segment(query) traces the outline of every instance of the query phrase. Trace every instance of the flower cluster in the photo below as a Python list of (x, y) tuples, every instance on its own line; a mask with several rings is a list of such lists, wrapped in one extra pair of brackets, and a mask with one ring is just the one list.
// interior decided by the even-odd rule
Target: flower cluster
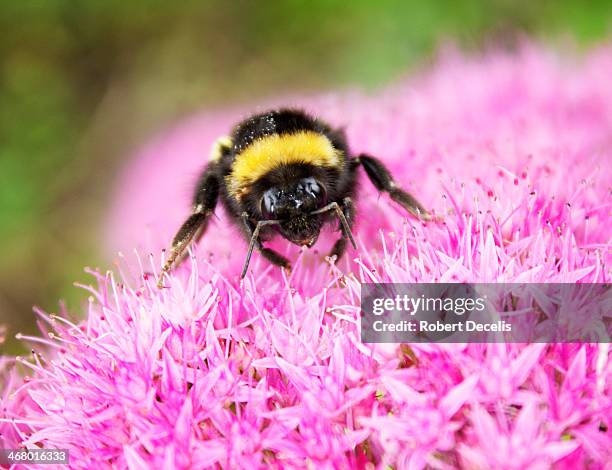
[[(361, 180), (356, 233), (360, 249), (334, 265), (322, 259), (335, 234), (329, 232), (316, 250), (302, 251), (277, 245), (296, 261), (290, 274), (254, 259), (248, 278), (239, 282), (243, 243), (227, 224), (222, 213), (187, 260), (169, 276), (161, 292), (155, 286), (161, 260), (157, 255), (130, 255), (119, 262), (114, 273), (91, 272), (95, 284), (81, 286), (92, 293), (84, 321), (72, 320), (67, 311), (53, 316), (40, 311), (42, 338), (23, 338), (35, 347), (31, 356), (1, 362), (0, 447), (35, 446), (69, 449), (74, 468), (397, 468), (602, 468), (612, 460), (612, 365), (608, 344), (363, 344), (359, 338), (360, 282), (610, 282), (610, 235), (612, 135), (612, 49), (602, 49), (582, 58), (565, 59), (534, 46), (511, 55), (496, 53), (475, 60), (450, 54), (431, 72), (370, 97), (349, 93), (293, 101), (346, 128), (353, 152), (369, 152), (382, 158), (406, 187), (443, 218), (438, 224), (413, 220)], [(138, 246), (155, 254), (166, 244), (188, 208), (189, 184), (217, 134), (225, 131), (240, 112), (199, 116), (153, 141), (127, 169), (110, 220), (108, 237), (110, 249)]]

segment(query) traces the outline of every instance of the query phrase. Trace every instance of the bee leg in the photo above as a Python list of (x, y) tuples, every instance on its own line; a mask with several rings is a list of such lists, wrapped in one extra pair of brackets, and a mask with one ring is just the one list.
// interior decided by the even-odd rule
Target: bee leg
[(254, 229), (246, 211), (241, 216), (246, 233), (250, 241), (246, 260), (245, 261), (241, 275), (241, 279), (245, 277), (246, 275), (254, 247), (257, 248), (261, 255), (274, 265), (288, 269), (291, 268), (290, 262), (282, 255), (271, 249), (264, 247), (259, 238), (259, 232), (263, 226), (268, 225), (278, 224), (280, 221), (270, 220), (259, 221)]
[(194, 200), (194, 208), (192, 213), (182, 225), (176, 234), (172, 242), (170, 253), (163, 267), (158, 280), (157, 287), (162, 289), (164, 274), (170, 271), (176, 260), (180, 260), (192, 240), (197, 236), (202, 235), (206, 227), (206, 224), (217, 203), (219, 191), (219, 182), (213, 163), (205, 169), (200, 178)]
[(341, 220), (340, 223), (340, 229), (342, 232), (342, 237), (336, 241), (329, 255), (330, 258), (335, 257), (337, 262), (343, 255), (346, 250), (347, 244), (347, 240), (351, 240), (352, 244), (356, 249), (356, 246), (351, 233), (354, 217), (354, 208), (351, 197), (343, 198), (341, 209), (343, 215), (346, 222), (347, 228), (345, 228)]
[(361, 155), (355, 159), (363, 166), (367, 175), (371, 181), (378, 190), (387, 192), (392, 199), (403, 207), (403, 208), (416, 217), (426, 221), (433, 219), (429, 213), (411, 194), (399, 187), (392, 177), (388, 169), (377, 159), (367, 155)]
[(258, 250), (262, 256), (270, 262), (275, 265), (286, 269), (291, 271), (291, 264), (287, 258), (275, 251), (269, 248), (261, 246)]

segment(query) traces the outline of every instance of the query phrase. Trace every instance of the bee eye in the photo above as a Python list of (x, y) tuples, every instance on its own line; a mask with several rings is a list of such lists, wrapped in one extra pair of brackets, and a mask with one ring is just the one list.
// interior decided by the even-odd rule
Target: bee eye
[(315, 198), (319, 205), (324, 205), (326, 198), (326, 194), (325, 187), (321, 184), (313, 177), (309, 177), (301, 180), (298, 186), (298, 190), (307, 194)]
[(274, 189), (270, 189), (265, 192), (261, 201), (261, 211), (264, 217), (268, 219), (274, 219), (276, 215), (276, 209), (278, 205), (278, 191)]

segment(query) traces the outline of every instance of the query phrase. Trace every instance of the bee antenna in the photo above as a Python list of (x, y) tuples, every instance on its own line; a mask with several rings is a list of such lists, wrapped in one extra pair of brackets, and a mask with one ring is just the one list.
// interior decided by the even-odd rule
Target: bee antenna
[(310, 213), (313, 215), (318, 214), (334, 210), (340, 222), (346, 237), (348, 238), (354, 248), (357, 249), (357, 246), (355, 241), (348, 221), (340, 206), (337, 202), (331, 202), (325, 206)]
[(262, 221), (258, 221), (254, 231), (252, 233), (250, 241), (247, 256), (243, 268), (241, 275), (241, 279), (245, 278), (249, 265), (253, 250), (257, 244), (258, 249), (261, 248), (261, 243), (259, 240), (259, 234), (263, 226), (272, 225), (276, 225), (280, 224), (281, 220), (264, 220)]

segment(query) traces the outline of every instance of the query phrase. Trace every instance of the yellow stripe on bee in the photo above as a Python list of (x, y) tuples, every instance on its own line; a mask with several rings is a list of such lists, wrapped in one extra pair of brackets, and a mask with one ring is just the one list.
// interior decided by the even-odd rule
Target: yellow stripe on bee
[(228, 187), (232, 195), (239, 197), (248, 186), (267, 173), (280, 165), (295, 163), (307, 163), (315, 166), (336, 167), (342, 165), (343, 157), (341, 152), (334, 147), (329, 139), (322, 134), (312, 131), (300, 131), (295, 133), (282, 135), (276, 134), (266, 136), (256, 140), (237, 155), (232, 166), (232, 171), (227, 178)]

